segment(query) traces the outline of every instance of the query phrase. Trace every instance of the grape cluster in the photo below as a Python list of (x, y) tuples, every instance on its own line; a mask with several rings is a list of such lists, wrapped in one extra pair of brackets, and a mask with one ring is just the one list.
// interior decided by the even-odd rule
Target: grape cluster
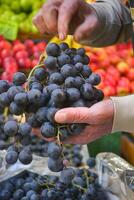
[[(89, 107), (103, 99), (103, 92), (95, 87), (95, 86), (99, 84), (101, 80), (99, 75), (92, 72), (89, 66), (89, 58), (85, 54), (85, 50), (82, 48), (79, 49), (69, 48), (65, 42), (58, 45), (54, 43), (50, 43), (46, 48), (47, 58), (41, 57), (39, 65), (34, 68), (30, 73), (28, 79), (27, 78), (24, 73), (20, 72), (16, 73), (13, 78), (13, 84), (3, 80), (0, 81), (0, 105), (4, 110), (5, 121), (0, 126), (2, 133), (9, 138), (13, 138), (13, 145), (8, 148), (7, 151), (6, 160), (8, 164), (14, 164), (19, 159), (24, 164), (29, 164), (32, 160), (32, 151), (30, 147), (32, 130), (34, 128), (38, 129), (43, 137), (48, 138), (55, 138), (55, 142), (50, 142), (47, 147), (48, 161), (48, 166), (53, 172), (58, 172), (64, 169), (63, 159), (64, 157), (61, 142), (72, 135), (78, 135), (85, 128), (86, 124), (57, 124), (54, 119), (55, 114), (59, 109), (67, 107)], [(20, 119), (17, 119), (6, 117), (11, 114), (13, 116), (19, 116)]]
[(77, 169), (67, 168), (62, 171), (59, 177), (54, 175), (52, 176), (48, 175), (42, 176), (29, 172), (24, 172), (0, 184), (0, 199), (3, 200), (90, 200), (88, 199), (94, 200), (98, 200), (102, 199), (104, 200), (108, 200), (107, 194), (105, 190), (104, 191), (98, 182), (98, 177), (96, 173), (91, 171), (90, 168), (86, 167), (86, 168)]

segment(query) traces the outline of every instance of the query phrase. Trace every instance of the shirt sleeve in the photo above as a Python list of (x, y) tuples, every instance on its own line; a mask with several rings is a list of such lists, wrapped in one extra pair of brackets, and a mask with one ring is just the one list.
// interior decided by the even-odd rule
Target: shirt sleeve
[(98, 17), (99, 21), (101, 24), (100, 28), (96, 29), (90, 38), (84, 40), (84, 39), (79, 42), (82, 44), (87, 45), (95, 47), (103, 47), (117, 43), (126, 41), (129, 39), (130, 39), (132, 32), (132, 22), (131, 15), (129, 9), (125, 6), (121, 0), (99, 0), (94, 3), (92, 3), (91, 2), (90, 7), (95, 10)]
[(134, 95), (128, 95), (130, 96), (120, 97), (111, 97), (112, 100), (114, 104), (114, 109), (115, 111), (113, 125), (112, 132), (122, 131), (131, 132), (129, 133), (134, 132)]

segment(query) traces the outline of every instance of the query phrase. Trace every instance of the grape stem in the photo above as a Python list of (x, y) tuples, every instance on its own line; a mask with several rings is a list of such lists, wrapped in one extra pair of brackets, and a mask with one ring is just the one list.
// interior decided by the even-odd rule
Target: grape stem
[(7, 118), (8, 112), (8, 108), (7, 106), (4, 110), (3, 116), (6, 118)]
[(85, 193), (86, 191), (86, 189), (78, 185), (73, 183), (74, 186), (84, 191)]

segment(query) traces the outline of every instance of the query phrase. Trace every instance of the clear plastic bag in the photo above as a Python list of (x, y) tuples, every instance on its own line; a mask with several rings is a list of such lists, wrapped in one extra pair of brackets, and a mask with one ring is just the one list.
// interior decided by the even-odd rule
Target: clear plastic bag
[(118, 156), (112, 153), (102, 153), (97, 156), (97, 170), (99, 174), (99, 181), (103, 188), (105, 188), (109, 193), (112, 198), (112, 195), (117, 197), (120, 200), (134, 200), (134, 192), (131, 188), (131, 184), (134, 184), (134, 167), (129, 164), (124, 160)]

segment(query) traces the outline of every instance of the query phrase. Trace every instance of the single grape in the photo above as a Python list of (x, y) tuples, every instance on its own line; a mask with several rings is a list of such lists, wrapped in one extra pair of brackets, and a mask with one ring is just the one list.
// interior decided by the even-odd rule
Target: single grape
[(56, 57), (60, 55), (60, 47), (55, 43), (51, 43), (47, 45), (46, 50), (48, 56), (52, 56)]
[(79, 55), (84, 56), (86, 52), (84, 48), (80, 48), (76, 50), (76, 53)]
[(74, 88), (68, 88), (67, 91), (68, 98), (70, 102), (74, 102), (80, 99), (80, 93), (78, 89)]
[(87, 160), (87, 166), (88, 164), (89, 168), (94, 168), (96, 164), (96, 162), (95, 158), (91, 157)]
[(104, 94), (102, 90), (98, 89), (95, 91), (95, 97), (97, 101), (99, 101), (103, 100), (104, 96)]
[(30, 200), (40, 200), (39, 196), (36, 194), (32, 194), (30, 198)]
[(64, 183), (65, 184), (70, 184), (75, 176), (75, 172), (73, 168), (66, 168), (61, 172), (60, 177), (60, 181)]
[(39, 90), (35, 89), (31, 89), (30, 92), (29, 90), (27, 94), (29, 102), (32, 103), (37, 103), (39, 100), (41, 96), (41, 92)]
[(17, 86), (23, 85), (26, 81), (27, 79), (25, 74), (21, 72), (17, 72), (16, 74), (15, 72), (13, 79), (13, 83)]
[(36, 117), (38, 120), (38, 121), (42, 123), (47, 121), (47, 116), (48, 108), (46, 107), (42, 107), (38, 109), (36, 113)]
[(65, 80), (65, 83), (64, 84), (66, 88), (71, 88), (76, 87), (76, 82), (74, 77), (69, 76), (69, 78), (68, 76)]
[(48, 153), (48, 157), (49, 157), (55, 160), (59, 158), (61, 155), (62, 150), (61, 146), (60, 146), (57, 144), (53, 142), (51, 142), (50, 144), (49, 142), (47, 153)]
[(16, 121), (7, 121), (4, 126), (4, 133), (9, 136), (13, 136), (17, 134), (18, 130), (18, 125)]
[(75, 79), (75, 87), (79, 89), (82, 85), (83, 83), (84, 85), (84, 79), (79, 76), (76, 76)]
[(32, 155), (31, 151), (26, 149), (23, 149), (19, 154), (19, 159), (22, 164), (26, 165), (31, 163), (33, 158)]
[(75, 64), (75, 68), (79, 71), (77, 72), (81, 72), (83, 68), (83, 64), (78, 62), (78, 63)]
[(86, 55), (84, 56), (83, 57), (83, 63), (84, 65), (88, 65), (90, 61), (89, 57)]
[(93, 86), (90, 84), (86, 83), (82, 85), (80, 89), (81, 91), (81, 93), (84, 99), (87, 100), (94, 100), (95, 98), (95, 92)]
[(24, 110), (22, 105), (19, 105), (14, 102), (11, 102), (11, 103), (9, 107), (10, 112), (15, 115), (19, 115), (23, 114)]
[(54, 115), (55, 117), (55, 113), (59, 110), (58, 109), (53, 107), (51, 108), (52, 107), (48, 108), (47, 113), (47, 117), (48, 121), (52, 122), (53, 124), (55, 122)]
[(56, 135), (56, 128), (53, 124), (49, 122), (45, 122), (41, 127), (41, 132), (42, 136), (46, 137), (47, 138), (55, 137)]
[(7, 158), (5, 158), (7, 163), (11, 165), (11, 164), (15, 164), (17, 162), (18, 158), (18, 153), (15, 151), (9, 151), (8, 153), (7, 151), (6, 157)]
[(10, 87), (8, 82), (5, 80), (0, 80), (0, 94), (4, 92), (8, 92), (7, 91), (9, 88)]
[(83, 57), (80, 55), (75, 55), (73, 59), (73, 64), (75, 65), (77, 63), (83, 63)]
[(45, 59), (45, 62), (44, 63), (46, 68), (50, 70), (56, 70), (58, 68), (57, 59), (55, 57), (49, 56)]
[(100, 84), (101, 80), (101, 78), (99, 74), (92, 73), (89, 77), (88, 79), (88, 83), (93, 84), (91, 85), (96, 85)]
[(66, 78), (70, 76), (75, 76), (79, 73), (78, 72), (75, 68), (74, 69), (72, 65), (66, 64), (62, 66), (61, 71), (60, 71), (64, 78)]
[(39, 69), (35, 69), (34, 74), (35, 78), (39, 81), (43, 81), (47, 78), (47, 74), (46, 70), (42, 68), (37, 68)]
[(62, 84), (64, 80), (63, 76), (59, 73), (57, 72), (58, 73), (53, 73), (50, 77), (50, 83), (54, 83), (60, 85)]
[(71, 63), (71, 59), (70, 58), (67, 54), (64, 53), (59, 56), (58, 57), (58, 63), (60, 67), (61, 67), (66, 64), (70, 64)]
[(11, 101), (10, 100), (8, 96), (7, 92), (2, 92), (4, 93), (0, 94), (0, 105), (1, 103), (4, 107), (9, 106)]
[(41, 91), (42, 93), (43, 88), (42, 84), (38, 82), (34, 82), (31, 84), (30, 85), (29, 89), (31, 90), (32, 89), (36, 89)]
[(18, 132), (23, 136), (25, 136), (31, 133), (32, 129), (31, 125), (26, 122), (25, 123), (21, 123), (19, 126), (19, 128)]
[(59, 46), (62, 52), (63, 51), (64, 51), (69, 48), (69, 45), (67, 43), (63, 42), (59, 44)]
[(63, 165), (63, 160), (62, 159), (54, 160), (50, 158), (48, 160), (48, 167), (51, 171), (55, 172), (59, 172), (62, 171), (64, 166)]
[(67, 98), (66, 92), (62, 89), (56, 89), (52, 92), (51, 97), (51, 99), (54, 104), (57, 105), (64, 104), (62, 103), (66, 102)]
[(16, 94), (14, 98), (14, 102), (18, 104), (19, 105), (24, 105), (25, 106), (28, 102), (27, 93), (25, 92), (26, 93), (19, 92), (21, 93)]
[(91, 75), (92, 71), (89, 67), (88, 65), (83, 65), (83, 69), (82, 69), (81, 73), (84, 78), (87, 78)]

